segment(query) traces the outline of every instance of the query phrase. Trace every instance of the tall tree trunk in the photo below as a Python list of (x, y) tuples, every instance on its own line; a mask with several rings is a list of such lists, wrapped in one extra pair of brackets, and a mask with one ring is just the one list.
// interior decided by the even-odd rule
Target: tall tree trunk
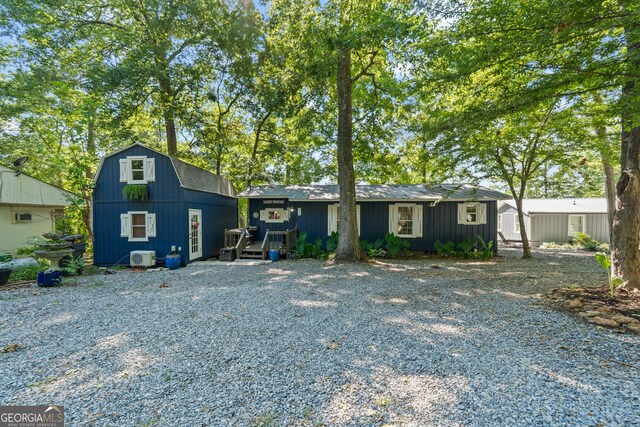
[[(621, 98), (622, 102), (621, 163), (621, 175), (617, 185), (616, 211), (614, 216), (612, 240), (613, 244), (612, 259), (612, 272), (616, 271), (623, 279), (626, 286), (631, 288), (640, 289), (640, 139), (640, 120), (637, 114), (640, 104), (638, 90), (640, 83), (640, 38), (637, 25), (630, 24), (624, 28), (627, 42), (627, 56), (630, 63), (627, 83), (623, 86)], [(626, 1), (620, 1), (621, 5), (626, 9)]]
[(177, 155), (177, 138), (175, 122), (174, 94), (170, 78), (164, 75), (158, 78), (161, 93), (160, 94), (162, 106), (166, 137), (167, 145), (167, 151), (170, 156), (174, 156)]
[(272, 112), (267, 112), (263, 118), (259, 120), (257, 127), (256, 126), (254, 141), (252, 152), (251, 159), (249, 163), (247, 177), (247, 187), (251, 187), (253, 179), (253, 176), (259, 145), (262, 130), (266, 122), (269, 118)]
[[(93, 202), (91, 190), (84, 190), (83, 188), (82, 195), (85, 204), (85, 208), (82, 213), (83, 221), (88, 233), (87, 240), (93, 240), (93, 229), (92, 224)], [(87, 129), (87, 152), (92, 160), (96, 154), (95, 133), (95, 106), (92, 110)], [(94, 180), (94, 173), (89, 161), (85, 167), (85, 177), (87, 178), (87, 182)]]
[(357, 224), (355, 176), (353, 162), (352, 139), (352, 90), (351, 67), (351, 50), (347, 47), (338, 48), (337, 84), (338, 106), (338, 127), (337, 146), (338, 168), (338, 178), (340, 193), (340, 214), (339, 241), (335, 257), (336, 261), (349, 262), (354, 262), (361, 259), (360, 247)]
[(516, 206), (518, 215), (518, 219), (520, 227), (520, 232), (523, 248), (523, 254), (522, 258), (527, 259), (532, 258), (532, 256), (526, 228), (526, 224), (524, 216), (523, 205), (523, 193), (515, 198)]
[(609, 231), (609, 243), (612, 244), (613, 222), (616, 203), (616, 187), (614, 169), (606, 154), (605, 148), (608, 144), (606, 133), (606, 127), (602, 125), (595, 126), (595, 131), (601, 145), (599, 152), (601, 159), (604, 176), (605, 180), (604, 184), (607, 203), (607, 207)]

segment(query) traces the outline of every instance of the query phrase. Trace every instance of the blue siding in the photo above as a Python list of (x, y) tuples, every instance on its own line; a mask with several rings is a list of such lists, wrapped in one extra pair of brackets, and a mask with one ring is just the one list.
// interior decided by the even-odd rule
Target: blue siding
[[(438, 240), (444, 243), (450, 241), (457, 243), (464, 241), (468, 235), (474, 239), (481, 235), (486, 241), (492, 240), (497, 249), (497, 201), (487, 201), (487, 224), (473, 226), (457, 224), (457, 210), (458, 202), (441, 202), (432, 207), (430, 203), (420, 203), (423, 207), (423, 238), (406, 238), (412, 251), (434, 251), (433, 243)], [(285, 207), (295, 210), (291, 214), (290, 221), (282, 224), (262, 222), (258, 219), (253, 218), (253, 213), (258, 212), (265, 207), (279, 207), (283, 205), (264, 205), (260, 199), (250, 199), (249, 204), (250, 224), (259, 227), (258, 235), (261, 240), (267, 228), (271, 230), (281, 230), (294, 228), (297, 224), (299, 232), (306, 231), (308, 236), (307, 241), (314, 241), (319, 237), (326, 245), (328, 225), (328, 205), (336, 202), (289, 202), (285, 200)], [(361, 214), (360, 237), (371, 242), (383, 237), (388, 232), (389, 224), (389, 205), (396, 202), (359, 202)], [(302, 208), (302, 215), (297, 215), (297, 208)]]
[[(224, 241), (224, 229), (237, 227), (237, 199), (210, 193), (186, 190), (181, 187), (170, 158), (140, 146), (133, 146), (117, 154), (105, 159), (97, 178), (94, 193), (94, 262), (98, 265), (128, 265), (130, 250), (155, 250), (157, 257), (162, 258), (171, 250), (171, 246), (182, 247), (181, 254), (183, 264), (189, 262), (189, 242), (188, 209), (201, 209), (203, 216), (203, 259), (217, 254)], [(155, 158), (155, 181), (148, 184), (149, 192), (149, 201), (128, 201), (123, 198), (122, 189), (126, 184), (119, 181), (119, 160), (128, 156), (145, 156)], [(150, 237), (148, 242), (129, 242), (127, 238), (120, 237), (120, 215), (129, 211), (145, 211), (156, 214), (156, 237)]]
[[(220, 249), (224, 243), (224, 229), (230, 229), (237, 228), (238, 205), (237, 199), (220, 195), (190, 190), (184, 190), (185, 196), (185, 215), (188, 215), (188, 209), (198, 209), (202, 211), (202, 240), (203, 258), (209, 258), (219, 254)], [(185, 219), (184, 225), (186, 233), (188, 225)]]

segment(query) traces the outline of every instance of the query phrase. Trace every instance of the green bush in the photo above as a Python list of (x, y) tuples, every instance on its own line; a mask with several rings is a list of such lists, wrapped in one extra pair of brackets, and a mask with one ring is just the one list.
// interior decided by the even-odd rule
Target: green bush
[(338, 245), (339, 241), (339, 233), (335, 231), (331, 233), (331, 234), (327, 240), (326, 247), (327, 252), (334, 252), (336, 249)]
[(458, 243), (457, 247), (462, 250), (461, 254), (464, 258), (468, 258), (472, 257), (474, 249), (476, 249), (476, 242), (469, 236), (468, 235), (464, 242)]
[(483, 260), (488, 260), (494, 255), (493, 246), (494, 243), (491, 239), (489, 242), (485, 242), (484, 238), (482, 236), (478, 236), (478, 241), (479, 245), (478, 250), (475, 254), (475, 256)]
[(384, 249), (388, 257), (393, 258), (397, 258), (398, 254), (401, 252), (409, 250), (409, 244), (407, 241), (392, 233), (386, 233), (384, 237)]
[(327, 254), (322, 248), (322, 239), (318, 238), (312, 243), (307, 242), (307, 232), (302, 232), (296, 240), (295, 258), (326, 258)]
[(75, 276), (81, 274), (85, 265), (83, 257), (79, 257), (69, 261), (65, 263), (64, 267), (62, 269), (63, 273), (68, 276)]
[(600, 249), (601, 243), (593, 238), (589, 235), (585, 233), (580, 232), (575, 235), (572, 240), (571, 243), (587, 251), (596, 251)]
[(10, 277), (10, 281), (23, 281), (36, 280), (38, 273), (46, 270), (50, 267), (45, 263), (40, 261), (39, 265), (35, 265), (23, 267), (13, 271)]
[(436, 240), (434, 243), (434, 248), (436, 252), (437, 255), (442, 255), (455, 254), (455, 243), (451, 241), (447, 241), (449, 242), (443, 244), (440, 240)]

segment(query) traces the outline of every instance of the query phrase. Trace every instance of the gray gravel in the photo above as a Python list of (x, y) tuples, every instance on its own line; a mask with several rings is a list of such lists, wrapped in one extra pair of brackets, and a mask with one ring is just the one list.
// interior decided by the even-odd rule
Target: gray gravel
[(194, 265), (179, 270), (150, 273), (119, 272), (113, 275), (84, 278), (81, 285), (46, 289), (33, 288), (0, 292), (0, 348), (15, 342), (25, 346), (21, 351), (0, 354), (0, 404), (64, 404), (69, 426), (374, 425), (468, 426), (640, 426), (640, 340), (636, 336), (613, 333), (552, 309), (537, 293), (566, 284), (603, 284), (604, 277), (590, 255), (554, 252), (529, 262), (510, 257), (491, 263), (437, 262), (440, 268), (432, 268), (433, 261), (379, 262), (371, 265), (327, 266), (318, 261), (288, 261), (256, 266)]

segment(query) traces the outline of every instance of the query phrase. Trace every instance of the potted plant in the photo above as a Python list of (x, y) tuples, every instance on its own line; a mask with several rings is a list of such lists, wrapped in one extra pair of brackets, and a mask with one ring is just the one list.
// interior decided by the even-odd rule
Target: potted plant
[(39, 249), (33, 252), (36, 257), (47, 259), (51, 262), (51, 268), (43, 272), (38, 273), (37, 285), (41, 287), (49, 287), (59, 283), (62, 272), (59, 263), (64, 257), (71, 255), (73, 251), (70, 248), (71, 243), (64, 240), (65, 234), (49, 233), (44, 233), (43, 236), (48, 242), (36, 244)]
[(148, 200), (149, 196), (149, 192), (147, 184), (128, 184), (123, 187), (122, 193), (125, 199), (130, 200), (138, 200), (143, 201)]

